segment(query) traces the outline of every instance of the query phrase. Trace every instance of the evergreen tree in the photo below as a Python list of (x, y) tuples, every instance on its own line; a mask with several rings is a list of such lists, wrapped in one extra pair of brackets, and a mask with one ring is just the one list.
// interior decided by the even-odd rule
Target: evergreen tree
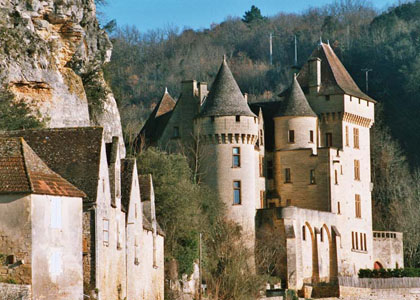
[(261, 13), (260, 9), (253, 5), (252, 5), (250, 10), (245, 12), (245, 14), (242, 19), (242, 21), (248, 24), (252, 23), (256, 21), (261, 21), (266, 20), (266, 17), (263, 17)]

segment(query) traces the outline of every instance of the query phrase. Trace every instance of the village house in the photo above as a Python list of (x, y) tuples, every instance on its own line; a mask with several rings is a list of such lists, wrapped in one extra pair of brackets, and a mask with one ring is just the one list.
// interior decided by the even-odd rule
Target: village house
[(62, 177), (50, 169), (38, 156), (22, 138), (0, 138), (0, 252), (1, 256), (0, 275), (8, 281), (31, 286), (32, 299), (66, 299), (83, 300), (82, 231), (82, 200), (86, 195)]
[[(135, 160), (121, 158), (119, 138), (114, 137), (111, 143), (105, 143), (103, 127), (80, 127), (78, 128), (62, 128), (5, 132), (1, 136), (23, 138), (45, 164), (83, 192), (83, 221), (82, 225), (83, 235), (79, 239), (82, 246), (83, 257), (79, 257), (83, 265), (83, 290), (85, 295), (96, 299), (163, 299), (163, 232), (148, 225), (148, 222), (158, 228), (156, 218), (148, 220), (147, 216), (154, 216), (154, 198), (149, 195), (151, 188), (147, 189), (144, 194), (145, 200), (152, 198), (153, 205), (149, 205), (147, 213), (143, 214), (142, 198)], [(149, 272), (149, 265), (152, 265), (153, 272)], [(75, 226), (72, 230), (78, 230)]]

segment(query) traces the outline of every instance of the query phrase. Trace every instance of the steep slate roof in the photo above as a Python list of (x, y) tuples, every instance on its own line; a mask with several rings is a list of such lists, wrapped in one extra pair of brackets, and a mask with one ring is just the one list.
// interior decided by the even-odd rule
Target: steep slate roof
[(238, 115), (243, 116), (249, 116), (256, 117), (249, 107), (248, 104), (240, 90), (238, 85), (233, 76), (227, 64), (225, 59), (224, 59), (217, 74), (209, 93), (202, 107), (200, 114), (202, 116), (234, 116)]
[(22, 138), (16, 137), (10, 138), (0, 138), (0, 193), (4, 194), (13, 193), (23, 193), (40, 194), (73, 197), (85, 197), (87, 196), (59, 175), (51, 170), (35, 153)]
[(163, 132), (166, 125), (169, 120), (173, 110), (176, 104), (176, 102), (171, 96), (165, 88), (165, 93), (152, 112), (141, 130), (137, 138), (136, 144), (140, 143), (142, 138), (144, 137), (148, 144), (154, 144), (159, 138)]
[(84, 201), (91, 202), (95, 202), (96, 200), (99, 176), (99, 170), (101, 155), (101, 148), (103, 139), (103, 128), (99, 127), (79, 127), (77, 128), (60, 128), (1, 132), (0, 137), (23, 137), (28, 144), (41, 159), (55, 172), (59, 174), (87, 195)]
[(296, 78), (295, 74), (291, 85), (286, 94), (285, 102), (284, 103), (284, 107), (280, 109), (275, 116), (306, 116), (317, 117), (317, 116), (312, 109), (309, 104)]
[[(132, 185), (133, 181), (133, 175), (135, 163), (135, 159), (131, 158), (121, 159), (121, 201), (122, 209), (124, 212), (128, 212), (129, 205), (131, 196)], [(128, 217), (128, 214), (125, 215)]]
[[(314, 58), (321, 58), (321, 81), (320, 94), (343, 94), (343, 93), (365, 99), (371, 101), (375, 101), (360, 90), (342, 63), (336, 55), (330, 45), (322, 43), (312, 52), (311, 57)], [(309, 86), (309, 65), (307, 62), (302, 68), (298, 76), (298, 80), (302, 88), (307, 89)]]

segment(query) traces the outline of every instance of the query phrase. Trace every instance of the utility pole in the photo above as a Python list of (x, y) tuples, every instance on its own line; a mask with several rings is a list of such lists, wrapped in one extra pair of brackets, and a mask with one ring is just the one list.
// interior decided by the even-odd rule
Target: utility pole
[(202, 259), (202, 233), (200, 233), (199, 236), (199, 300), (202, 300), (202, 265), (201, 267)]
[(273, 52), (272, 47), (273, 35), (271, 32), (269, 36), (270, 50), (269, 48), (270, 52), (270, 65), (274, 64), (273, 63), (273, 57), (272, 59)]
[(363, 72), (365, 72), (365, 78), (366, 88), (366, 92), (368, 92), (368, 73), (374, 69), (372, 69), (365, 68), (360, 70)]
[(295, 56), (294, 65), (296, 66), (298, 65), (297, 50), (297, 39), (296, 35), (294, 36), (295, 50), (294, 48), (295, 52)]

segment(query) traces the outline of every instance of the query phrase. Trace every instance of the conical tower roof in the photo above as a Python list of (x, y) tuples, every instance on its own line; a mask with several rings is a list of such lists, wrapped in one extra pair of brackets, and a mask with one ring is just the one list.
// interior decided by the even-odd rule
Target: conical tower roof
[(238, 115), (243, 116), (248, 116), (257, 117), (250, 109), (242, 93), (229, 68), (225, 59), (223, 61), (216, 77), (211, 88), (208, 96), (203, 105), (200, 116), (234, 116)]
[(303, 91), (298, 82), (295, 73), (291, 86), (287, 92), (285, 101), (285, 105), (282, 110), (281, 108), (275, 116), (306, 116), (317, 117), (317, 116), (310, 106), (303, 92)]

